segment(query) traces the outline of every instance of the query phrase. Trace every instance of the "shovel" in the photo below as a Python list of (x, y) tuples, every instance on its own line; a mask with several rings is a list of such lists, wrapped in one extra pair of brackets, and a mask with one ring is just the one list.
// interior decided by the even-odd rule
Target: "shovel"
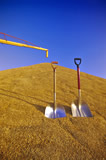
[(53, 79), (54, 83), (53, 81), (54, 85), (54, 102), (53, 106), (47, 106), (45, 110), (45, 117), (50, 118), (59, 118), (66, 117), (66, 115), (65, 111), (63, 107), (56, 104), (56, 70), (58, 62), (51, 62), (51, 65), (53, 69), (53, 77), (54, 81)]
[(81, 96), (80, 81), (80, 71), (79, 66), (81, 63), (81, 58), (74, 58), (74, 62), (77, 66), (77, 70), (78, 84), (78, 98), (74, 103), (73, 102), (71, 106), (72, 112), (72, 116), (75, 117), (92, 117), (92, 115), (88, 106), (86, 103), (82, 103), (81, 100)]

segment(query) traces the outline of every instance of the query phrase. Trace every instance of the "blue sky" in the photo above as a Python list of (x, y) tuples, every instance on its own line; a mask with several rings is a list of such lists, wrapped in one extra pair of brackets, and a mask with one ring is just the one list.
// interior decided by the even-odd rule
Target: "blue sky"
[(26, 40), (35, 44), (35, 45), (49, 49), (49, 57), (45, 59), (45, 52), (43, 51), (6, 45), (0, 44), (0, 70), (2, 70), (14, 68), (47, 62), (58, 61), (60, 65), (72, 69), (76, 69), (74, 62), (75, 57), (82, 57), (82, 63), (80, 66), (81, 71), (90, 74), (104, 78), (106, 78), (106, 2), (103, 0), (69, 0), (71, 1), (65, 0), (50, 0), (25, 0), (18, 0), (13, 1), (9, 0), (0, 0), (0, 32), (6, 33), (13, 36)]

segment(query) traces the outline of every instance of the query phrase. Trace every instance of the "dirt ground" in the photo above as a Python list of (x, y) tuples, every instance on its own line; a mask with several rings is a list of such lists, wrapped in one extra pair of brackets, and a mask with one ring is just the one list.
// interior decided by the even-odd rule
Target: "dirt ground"
[(97, 77), (81, 72), (81, 91), (82, 99), (89, 107), (91, 111), (93, 116), (92, 118), (72, 117), (71, 106), (72, 102), (76, 100), (78, 95), (77, 84), (77, 74), (75, 70), (69, 69), (64, 67), (58, 66), (57, 71), (57, 103), (64, 107), (66, 112), (67, 117), (54, 119), (49, 119), (44, 116), (46, 106), (53, 103), (53, 74), (50, 62), (36, 65), (3, 71), (0, 71), (0, 160), (105, 160), (106, 158), (106, 92), (106, 79), (101, 78)]

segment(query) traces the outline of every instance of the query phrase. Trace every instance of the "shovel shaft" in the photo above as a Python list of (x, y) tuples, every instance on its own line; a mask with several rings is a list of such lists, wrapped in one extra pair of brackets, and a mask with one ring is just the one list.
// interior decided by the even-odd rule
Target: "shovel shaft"
[[(79, 66), (81, 63), (81, 58), (74, 58), (74, 62), (77, 66), (77, 72), (78, 86), (78, 110), (80, 108), (81, 102), (81, 96), (80, 83), (80, 70)], [(80, 112), (79, 113), (80, 115)]]
[(77, 72), (78, 84), (78, 90), (80, 90), (80, 71), (79, 66), (81, 63), (81, 58), (74, 58), (74, 62), (77, 66)]
[(53, 90), (54, 94), (54, 110), (56, 110), (56, 70), (58, 62), (56, 61), (55, 61), (51, 62), (51, 63), (53, 70), (53, 86), (54, 90), (53, 88), (54, 92)]
[(78, 90), (80, 90), (80, 69), (81, 68), (77, 67), (77, 71), (78, 83)]
[(78, 105), (80, 109), (81, 101), (81, 95), (80, 82), (80, 70), (78, 66), (77, 67), (77, 73), (78, 77), (77, 75), (78, 79)]
[(56, 108), (56, 68), (54, 68), (54, 111)]
[(80, 109), (81, 101), (81, 90), (79, 88), (78, 93), (78, 105)]

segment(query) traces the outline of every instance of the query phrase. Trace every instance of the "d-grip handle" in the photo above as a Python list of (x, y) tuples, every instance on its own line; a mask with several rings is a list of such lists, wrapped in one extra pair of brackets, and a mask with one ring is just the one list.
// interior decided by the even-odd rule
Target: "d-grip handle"
[(58, 62), (57, 61), (53, 61), (52, 63), (51, 61), (52, 68), (55, 69), (56, 69), (56, 64), (58, 64)]
[(50, 63), (52, 64), (58, 64), (58, 62), (57, 61), (53, 61), (53, 62)]
[[(78, 68), (81, 63), (81, 58), (74, 58), (74, 62), (77, 66)], [(79, 63), (78, 64), (78, 62), (79, 62)]]

